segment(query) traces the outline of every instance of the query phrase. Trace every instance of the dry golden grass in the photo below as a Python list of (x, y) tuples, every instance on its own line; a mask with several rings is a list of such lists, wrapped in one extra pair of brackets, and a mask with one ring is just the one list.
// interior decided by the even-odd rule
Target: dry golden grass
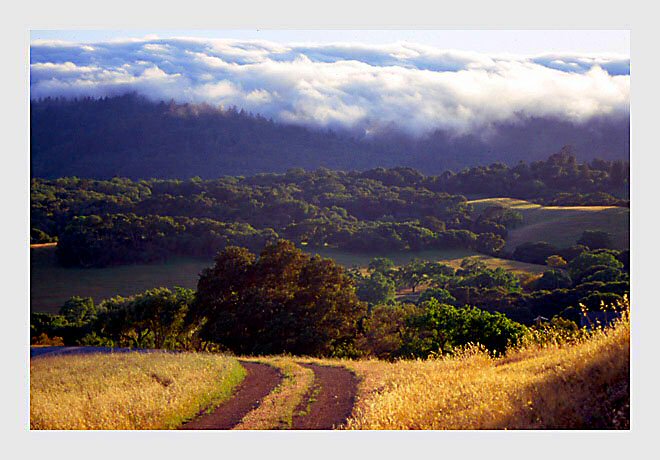
[(614, 246), (619, 249), (629, 248), (629, 208), (612, 206), (543, 206), (523, 200), (508, 198), (488, 198), (469, 201), (472, 206), (476, 216), (489, 206), (498, 205), (504, 206), (520, 212), (523, 216), (523, 223), (520, 227), (510, 230), (505, 249), (512, 252), (516, 246), (529, 241), (545, 241), (559, 247), (564, 247), (574, 245), (584, 230), (602, 230), (611, 234)]
[(627, 427), (628, 417), (626, 413), (629, 401), (629, 322), (625, 319), (613, 328), (597, 332), (585, 341), (570, 345), (532, 346), (510, 353), (504, 358), (494, 359), (479, 351), (471, 351), (460, 357), (422, 361), (402, 361), (391, 363), (380, 361), (344, 361), (345, 365), (354, 370), (361, 379), (358, 391), (358, 402), (346, 427), (350, 429), (575, 429)]
[(30, 380), (30, 429), (166, 429), (175, 428), (211, 405), (216, 405), (229, 397), (233, 389), (245, 376), (245, 372), (236, 359), (219, 355), (187, 353), (176, 354), (162, 353), (129, 353), (125, 354), (107, 354), (55, 356), (38, 358), (31, 361)]
[(250, 430), (283, 429), (291, 429), (295, 409), (300, 405), (314, 382), (314, 374), (312, 370), (301, 366), (288, 357), (264, 357), (247, 360), (262, 363), (278, 368), (284, 377), (282, 383), (266, 397), (260, 405), (246, 415), (235, 429)]

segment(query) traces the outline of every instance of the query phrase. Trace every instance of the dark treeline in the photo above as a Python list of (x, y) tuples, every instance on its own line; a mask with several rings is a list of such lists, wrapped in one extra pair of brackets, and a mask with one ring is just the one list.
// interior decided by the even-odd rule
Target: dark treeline
[(122, 178), (103, 180), (63, 178), (53, 180), (31, 179), (31, 239), (32, 243), (58, 241), (58, 258), (65, 265), (96, 266), (162, 260), (173, 254), (210, 257), (227, 245), (241, 245), (255, 250), (280, 237), (311, 247), (332, 247), (361, 252), (463, 248), (494, 255), (501, 250), (509, 229), (521, 224), (521, 215), (516, 211), (494, 206), (475, 215), (463, 194), (518, 197), (558, 205), (627, 205), (627, 201), (615, 196), (627, 196), (628, 163), (597, 160), (580, 165), (566, 149), (547, 160), (510, 167), (500, 164), (466, 169), (456, 174), (447, 172), (439, 176), (426, 176), (410, 168), (377, 169), (348, 173), (321, 169), (311, 172), (295, 169), (283, 174), (263, 174), (250, 177), (227, 177), (211, 180), (133, 180)]
[(494, 133), (486, 139), (474, 134), (459, 136), (440, 130), (417, 139), (391, 130), (369, 138), (353, 133), (313, 129), (279, 123), (233, 108), (222, 110), (206, 105), (194, 105), (150, 101), (134, 94), (98, 99), (47, 99), (31, 101), (31, 143), (32, 177), (51, 178), (73, 176), (105, 179), (120, 176), (136, 179), (154, 177), (164, 178), (217, 177), (224, 175), (251, 175), (264, 172), (283, 172), (291, 168), (316, 169), (320, 167), (341, 170), (363, 170), (379, 167), (412, 167), (431, 175), (450, 169), (456, 170), (493, 161), (514, 165), (519, 161), (542, 159), (565, 144), (574, 145), (581, 161), (595, 157), (627, 160), (629, 156), (629, 119), (595, 119), (583, 124), (551, 119), (529, 119), (491, 128)]

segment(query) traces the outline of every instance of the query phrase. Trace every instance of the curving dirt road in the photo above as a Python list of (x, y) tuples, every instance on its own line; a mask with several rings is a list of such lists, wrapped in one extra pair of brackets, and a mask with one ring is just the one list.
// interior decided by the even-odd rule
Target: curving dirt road
[(353, 373), (346, 368), (298, 363), (312, 370), (315, 375), (315, 382), (305, 401), (298, 407), (293, 418), (292, 429), (303, 430), (329, 430), (334, 429), (345, 423), (351, 413), (355, 400), (357, 389), (357, 379)]
[(266, 396), (278, 386), (282, 380), (282, 376), (278, 370), (268, 365), (241, 361), (241, 365), (247, 370), (247, 376), (239, 385), (230, 399), (221, 404), (212, 413), (201, 415), (184, 425), (179, 429), (196, 430), (228, 430), (236, 426), (247, 413), (258, 406), (262, 400)]

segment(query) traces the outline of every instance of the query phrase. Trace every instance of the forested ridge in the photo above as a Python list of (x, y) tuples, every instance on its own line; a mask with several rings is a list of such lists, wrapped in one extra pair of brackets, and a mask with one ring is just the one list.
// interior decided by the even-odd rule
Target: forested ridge
[(493, 161), (514, 165), (520, 160), (539, 160), (567, 144), (574, 145), (579, 159), (585, 161), (594, 157), (627, 160), (629, 149), (629, 119), (596, 119), (581, 125), (562, 120), (538, 118), (521, 119), (509, 124), (491, 126), (492, 134), (486, 137), (473, 134), (461, 136), (441, 129), (419, 138), (399, 133), (395, 126), (377, 135), (353, 132), (321, 130), (280, 123), (232, 107), (221, 109), (207, 105), (193, 105), (170, 102), (153, 102), (135, 94), (121, 96), (77, 99), (51, 98), (31, 101), (31, 159), (32, 177), (54, 178), (68, 176), (108, 179), (117, 176), (141, 179), (154, 177), (183, 179), (198, 176), (209, 179), (225, 175), (251, 175), (264, 172), (283, 172), (291, 168), (315, 169), (322, 167), (338, 170), (365, 170), (377, 167), (411, 167), (428, 174), (437, 174), (449, 169), (456, 170)]
[(34, 243), (58, 240), (58, 257), (64, 265), (97, 266), (166, 259), (170, 254), (212, 256), (225, 245), (237, 244), (256, 250), (281, 237), (312, 247), (334, 247), (354, 251), (369, 251), (466, 248), (489, 254), (502, 250), (508, 230), (520, 223), (520, 215), (514, 210), (493, 206), (475, 216), (465, 195), (508, 196), (561, 205), (627, 205), (629, 164), (623, 162), (598, 160), (580, 164), (567, 148), (545, 160), (511, 167), (501, 164), (465, 169), (457, 173), (447, 171), (438, 176), (426, 176), (411, 168), (373, 169), (361, 172), (344, 172), (321, 169), (309, 172), (295, 168), (284, 174), (263, 174), (247, 177), (226, 177), (210, 180), (195, 178), (184, 180), (153, 179), (136, 181), (125, 178), (106, 180), (84, 179), (74, 177), (51, 180), (34, 178), (31, 184), (31, 239)]

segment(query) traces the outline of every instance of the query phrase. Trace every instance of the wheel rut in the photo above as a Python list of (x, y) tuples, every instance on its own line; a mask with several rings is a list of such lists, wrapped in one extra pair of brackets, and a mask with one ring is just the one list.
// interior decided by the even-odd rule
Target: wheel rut
[(292, 422), (292, 429), (301, 430), (329, 430), (337, 428), (344, 424), (350, 415), (354, 405), (357, 388), (357, 379), (353, 373), (346, 368), (313, 364), (299, 363), (300, 365), (313, 370), (315, 377), (315, 381), (304, 402), (296, 409)]
[(283, 377), (278, 370), (265, 364), (240, 361), (241, 365), (246, 369), (247, 374), (244, 380), (239, 384), (231, 398), (221, 404), (210, 413), (201, 415), (185, 424), (180, 429), (187, 430), (228, 430), (238, 425), (244, 416), (253, 409), (259, 406), (262, 400), (279, 385)]

